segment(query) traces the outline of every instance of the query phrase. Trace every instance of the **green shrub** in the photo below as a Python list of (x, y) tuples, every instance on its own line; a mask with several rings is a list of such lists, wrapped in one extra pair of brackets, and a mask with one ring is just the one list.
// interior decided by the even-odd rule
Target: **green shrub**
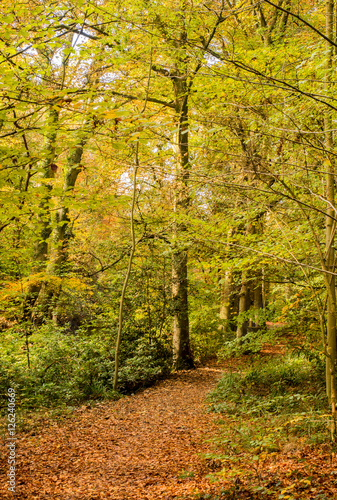
[(137, 343), (133, 356), (126, 359), (125, 362), (119, 371), (119, 377), (118, 379), (122, 392), (129, 392), (141, 387), (147, 386), (170, 371), (171, 357), (169, 349), (161, 345), (160, 342), (152, 340), (151, 344), (144, 339), (140, 339)]
[[(57, 327), (51, 324), (46, 324), (33, 332), (29, 339), (29, 366), (25, 339), (22, 336), (22, 332), (14, 329), (3, 334), (3, 339), (0, 355), (0, 390), (5, 399), (8, 387), (16, 388), (19, 408), (34, 408), (42, 406), (77, 405), (84, 400), (114, 398), (118, 396), (113, 389), (113, 381), (115, 364), (114, 355), (114, 340), (111, 335), (101, 331), (97, 332), (79, 330), (79, 334), (70, 334), (67, 326)], [(128, 392), (151, 383), (156, 379), (169, 371), (170, 354), (164, 340), (143, 338), (136, 340), (126, 332), (121, 356), (118, 388), (120, 392)]]

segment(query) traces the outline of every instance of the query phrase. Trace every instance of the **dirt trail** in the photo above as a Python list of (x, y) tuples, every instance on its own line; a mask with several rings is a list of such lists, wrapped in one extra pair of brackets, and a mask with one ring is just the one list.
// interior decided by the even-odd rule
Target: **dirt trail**
[[(24, 499), (86, 500), (101, 499), (126, 500), (170, 500), (179, 496), (192, 497), (195, 491), (207, 491), (210, 486), (205, 476), (212, 469), (212, 461), (208, 462), (199, 455), (206, 452), (208, 446), (203, 439), (217, 430), (214, 421), (219, 417), (206, 411), (205, 396), (215, 385), (223, 372), (219, 367), (201, 367), (193, 371), (183, 371), (138, 394), (92, 409), (87, 409), (69, 420), (37, 431), (37, 435), (23, 435), (18, 439), (17, 476), (17, 498)], [(13, 494), (6, 491), (7, 452), (3, 444), (1, 450), (1, 473), (0, 498), (13, 498)]]

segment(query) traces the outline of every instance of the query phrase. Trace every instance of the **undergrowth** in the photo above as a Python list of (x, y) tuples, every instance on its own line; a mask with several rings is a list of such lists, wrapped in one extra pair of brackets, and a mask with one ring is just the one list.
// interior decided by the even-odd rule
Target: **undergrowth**
[[(209, 410), (219, 414), (219, 433), (207, 440), (212, 443), (216, 451), (205, 456), (205, 458), (219, 461), (221, 465), (218, 471), (209, 475), (213, 481), (233, 475), (233, 482), (245, 474), (247, 479), (247, 464), (250, 464), (251, 476), (251, 493), (260, 488), (259, 492), (265, 491), (267, 495), (274, 493), (281, 494), (280, 489), (268, 489), (262, 484), (258, 473), (259, 464), (280, 453), (296, 452), (307, 446), (315, 446), (329, 443), (330, 437), (328, 412), (324, 384), (324, 360), (318, 355), (306, 355), (305, 351), (293, 351), (285, 355), (268, 358), (257, 355), (250, 357), (246, 364), (240, 365), (240, 370), (225, 373), (215, 389), (208, 397)], [(280, 495), (276, 498), (294, 498)], [(225, 498), (233, 498), (229, 495)]]
[(279, 449), (283, 442), (293, 436), (305, 437), (308, 442), (313, 442), (326, 439), (326, 418), (322, 416), (326, 413), (326, 399), (320, 371), (321, 367), (311, 362), (302, 354), (292, 354), (266, 360), (260, 358), (241, 372), (230, 372), (225, 374), (209, 397), (210, 411), (237, 417), (231, 430), (236, 435), (235, 446), (241, 445), (247, 448), (253, 448), (258, 451)]
[(268, 330), (262, 328), (257, 330), (248, 332), (242, 339), (233, 338), (234, 332), (231, 338), (224, 341), (221, 348), (218, 352), (218, 358), (223, 359), (238, 358), (245, 354), (258, 354), (266, 343), (275, 344), (279, 343), (279, 333), (278, 329)]
[(149, 385), (169, 372), (168, 355), (168, 347), (162, 339), (133, 338), (129, 335), (127, 347), (122, 350), (121, 355), (118, 385), (118, 392), (113, 390), (114, 363), (114, 342), (110, 332), (92, 333), (85, 331), (70, 335), (66, 328), (45, 324), (29, 336), (28, 350), (19, 332), (14, 329), (3, 334), (3, 340), (0, 350), (0, 392), (1, 396), (0, 416), (6, 415), (8, 386), (16, 390), (17, 413), (21, 415), (31, 412), (52, 414), (56, 413), (65, 414), (84, 403), (93, 404), (98, 401), (118, 399), (122, 394), (131, 393), (138, 389)]

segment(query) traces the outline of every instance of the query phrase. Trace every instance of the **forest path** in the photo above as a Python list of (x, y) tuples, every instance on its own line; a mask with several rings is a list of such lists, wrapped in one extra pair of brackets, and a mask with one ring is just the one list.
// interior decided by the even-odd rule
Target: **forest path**
[[(200, 454), (207, 452), (211, 445), (204, 442), (206, 437), (216, 433), (217, 429), (215, 422), (220, 416), (206, 412), (205, 396), (214, 388), (223, 371), (216, 364), (190, 371), (182, 371), (137, 394), (123, 398), (116, 402), (106, 403), (91, 409), (85, 409), (63, 423), (54, 423), (50, 426), (36, 431), (36, 435), (23, 434), (17, 441), (17, 497), (24, 499), (92, 500), (97, 499), (130, 500), (169, 500), (179, 497), (191, 498), (196, 491), (207, 491), (211, 486), (205, 476), (215, 464), (202, 458)], [(6, 491), (5, 481), (1, 481), (0, 498), (13, 498), (13, 494)]]

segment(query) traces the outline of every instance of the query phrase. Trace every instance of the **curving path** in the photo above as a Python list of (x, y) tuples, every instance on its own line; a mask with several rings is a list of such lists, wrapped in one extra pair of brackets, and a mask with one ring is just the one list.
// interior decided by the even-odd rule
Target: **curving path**
[[(205, 477), (212, 470), (212, 461), (208, 461), (199, 455), (208, 451), (210, 445), (205, 442), (207, 434), (216, 433), (215, 420), (219, 417), (206, 412), (205, 396), (215, 385), (223, 371), (216, 366), (199, 368), (193, 371), (182, 371), (133, 396), (126, 397), (116, 402), (106, 403), (92, 409), (85, 409), (63, 423), (58, 423), (37, 431), (37, 435), (24, 434), (18, 439), (17, 480), (16, 497), (23, 500), (43, 499), (78, 500), (110, 499), (117, 500), (170, 500), (178, 497), (192, 498), (199, 491), (209, 491), (212, 487)], [(2, 442), (1, 449), (1, 470), (0, 499), (15, 498), (6, 488), (7, 450)]]

